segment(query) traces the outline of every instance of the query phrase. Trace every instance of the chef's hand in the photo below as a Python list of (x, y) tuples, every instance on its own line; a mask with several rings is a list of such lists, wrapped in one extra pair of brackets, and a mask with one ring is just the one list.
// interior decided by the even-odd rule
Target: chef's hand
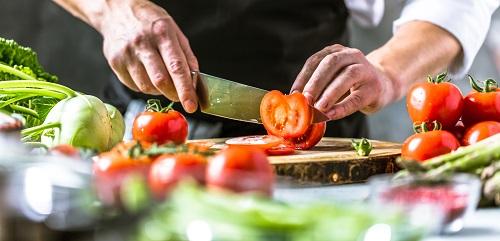
[(161, 94), (173, 101), (180, 101), (187, 112), (194, 112), (197, 107), (197, 98), (195, 92), (195, 84), (191, 77), (191, 70), (198, 70), (198, 62), (190, 47), (187, 39), (170, 15), (162, 8), (147, 0), (132, 0), (128, 1), (106, 1), (114, 4), (102, 13), (101, 21), (95, 25), (104, 38), (103, 49), (104, 54), (109, 64), (122, 83), (133, 90), (155, 95)]
[(371, 63), (360, 50), (346, 47), (337, 44), (325, 48), (311, 56), (306, 62), (304, 66), (296, 78), (291, 90), (292, 92), (297, 91), (302, 92), (308, 100), (310, 104), (327, 115), (332, 120), (343, 118), (357, 111), (361, 111), (365, 113), (371, 113), (379, 109), (393, 97), (389, 94), (391, 86), (388, 77)]

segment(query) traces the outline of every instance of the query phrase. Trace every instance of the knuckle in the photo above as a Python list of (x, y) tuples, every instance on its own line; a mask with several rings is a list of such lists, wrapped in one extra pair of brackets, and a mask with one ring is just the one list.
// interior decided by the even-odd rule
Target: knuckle
[(169, 18), (162, 18), (153, 22), (151, 28), (152, 33), (157, 36), (163, 36), (167, 35), (169, 30), (170, 20)]
[(365, 55), (364, 54), (361, 50), (354, 48), (353, 48), (350, 50), (353, 55), (357, 57), (361, 57)]
[(326, 56), (324, 60), (329, 65), (333, 65), (339, 62), (340, 59), (339, 58), (338, 54), (330, 54)]
[(146, 39), (146, 37), (144, 33), (139, 33), (132, 35), (129, 40), (127, 47), (130, 48), (132, 48), (136, 46), (141, 46), (145, 43)]
[(346, 73), (349, 77), (353, 78), (357, 78), (361, 76), (362, 70), (359, 66), (355, 65), (351, 65), (347, 67), (346, 68)]
[(181, 75), (183, 74), (185, 70), (184, 68), (183, 61), (177, 59), (173, 59), (168, 62), (168, 66), (170, 70), (171, 74), (176, 75)]

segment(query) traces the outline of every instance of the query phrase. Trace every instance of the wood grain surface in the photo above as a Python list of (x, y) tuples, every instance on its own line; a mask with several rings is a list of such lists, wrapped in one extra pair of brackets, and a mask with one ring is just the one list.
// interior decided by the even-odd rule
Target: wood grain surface
[[(297, 151), (294, 155), (276, 156), (270, 156), (269, 159), (275, 170), (278, 175), (290, 177), (294, 182), (299, 184), (314, 185), (354, 183), (366, 181), (371, 175), (386, 173), (392, 173), (397, 171), (396, 158), (400, 156), (401, 148), (400, 144), (388, 142), (372, 140), (373, 149), (369, 156), (365, 157), (361, 157), (357, 155), (351, 146), (351, 139), (343, 138), (323, 138), (321, 142), (311, 150), (303, 151)], [(214, 148), (223, 148), (225, 139), (210, 139), (210, 141), (217, 143)]]

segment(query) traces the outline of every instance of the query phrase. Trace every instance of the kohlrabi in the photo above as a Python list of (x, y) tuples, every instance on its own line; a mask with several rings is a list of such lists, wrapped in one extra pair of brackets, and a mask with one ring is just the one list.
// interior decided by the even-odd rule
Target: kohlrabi
[(78, 147), (93, 149), (99, 151), (106, 151), (123, 139), (124, 129), (124, 124), (122, 116), (114, 107), (105, 104), (96, 97), (78, 93), (65, 86), (53, 83), (57, 81), (57, 77), (44, 71), (38, 61), (36, 53), (29, 48), (21, 46), (13, 41), (0, 38), (0, 110), (23, 116), (27, 129), (22, 130), (23, 141), (40, 143), (50, 147), (60, 144), (68, 144)]

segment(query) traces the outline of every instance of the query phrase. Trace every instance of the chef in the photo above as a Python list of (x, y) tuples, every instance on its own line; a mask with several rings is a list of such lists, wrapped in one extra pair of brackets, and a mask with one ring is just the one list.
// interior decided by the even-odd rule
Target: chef
[[(303, 93), (311, 104), (330, 118), (326, 136), (360, 137), (369, 135), (364, 114), (370, 114), (402, 98), (411, 84), (447, 69), (452, 77), (461, 77), (467, 72), (487, 33), (492, 13), (500, 4), (500, 0), (414, 0), (406, 1), (401, 17), (394, 22), (394, 34), (390, 40), (379, 48), (367, 54), (348, 46), (347, 20), (350, 16), (364, 25), (374, 25), (380, 21), (384, 10), (383, 0), (180, 0), (98, 0), (90, 1), (68, 0), (53, 0), (57, 3), (93, 27), (102, 35), (104, 55), (119, 81), (110, 81), (108, 93), (112, 103), (121, 107), (131, 99), (146, 98), (150, 95), (162, 95), (173, 101), (179, 101), (186, 112), (195, 112), (198, 105), (194, 83), (189, 72), (195, 70), (269, 90), (278, 89), (285, 93), (298, 91)], [(264, 133), (259, 125), (244, 124), (212, 117), (197, 113), (190, 121), (192, 126), (206, 129), (198, 137), (233, 136)]]

